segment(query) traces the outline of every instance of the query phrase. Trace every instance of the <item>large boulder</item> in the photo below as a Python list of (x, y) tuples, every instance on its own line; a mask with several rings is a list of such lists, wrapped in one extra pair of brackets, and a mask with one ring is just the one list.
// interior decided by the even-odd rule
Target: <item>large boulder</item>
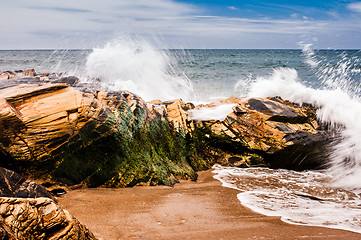
[(187, 162), (184, 138), (184, 134), (181, 130), (177, 132), (173, 131), (164, 114), (157, 113), (162, 106), (155, 110), (141, 98), (127, 91), (111, 92), (106, 92), (83, 85), (73, 85), (78, 83), (74, 77), (62, 78), (53, 77), (43, 81), (38, 75), (34, 77), (18, 78), (0, 82), (0, 156), (3, 160), (1, 166), (9, 168), (38, 180), (48, 186), (54, 183), (69, 185), (75, 185), (80, 184), (93, 187), (103, 186), (112, 187), (132, 186), (139, 183), (150, 184), (163, 184), (172, 185), (180, 178), (196, 179), (196, 173)]

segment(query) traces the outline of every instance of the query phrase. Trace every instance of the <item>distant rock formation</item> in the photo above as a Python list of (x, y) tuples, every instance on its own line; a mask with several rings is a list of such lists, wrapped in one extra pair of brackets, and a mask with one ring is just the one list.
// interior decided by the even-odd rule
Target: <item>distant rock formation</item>
[[(263, 99), (255, 98), (248, 99), (232, 98), (201, 106), (194, 106), (181, 100), (144, 102), (140, 97), (127, 91), (105, 92), (93, 86), (79, 83), (77, 77), (63, 77), (53, 73), (39, 74), (29, 70), (17, 73), (11, 72), (0, 73), (0, 76), (9, 76), (0, 81), (0, 155), (3, 166), (35, 179), (50, 189), (58, 185), (68, 186), (113, 187), (133, 186), (137, 184), (160, 184), (173, 185), (179, 178), (196, 180), (196, 171), (208, 169), (216, 162), (227, 165), (246, 167), (257, 166), (283, 167), (293, 169), (320, 168), (323, 162), (316, 157), (323, 154), (326, 133), (319, 127), (315, 117), (315, 109), (309, 106), (299, 106), (276, 97)], [(190, 118), (189, 110), (195, 111), (201, 108), (212, 107), (223, 103), (234, 104), (232, 111), (223, 121), (217, 120), (196, 121)]]

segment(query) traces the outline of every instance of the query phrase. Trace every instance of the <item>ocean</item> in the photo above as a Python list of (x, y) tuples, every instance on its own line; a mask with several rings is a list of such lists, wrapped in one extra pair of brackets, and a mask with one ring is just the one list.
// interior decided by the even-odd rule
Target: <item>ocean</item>
[(302, 44), (299, 49), (268, 50), (196, 49), (163, 50), (155, 48), (145, 41), (125, 40), (118, 39), (110, 42), (102, 47), (84, 50), (0, 50), (0, 71), (34, 68), (37, 73), (54, 72), (78, 76), (82, 82), (92, 82), (107, 90), (128, 90), (137, 94), (147, 101), (156, 99), (169, 100), (178, 98), (198, 104), (232, 96), (241, 97), (259, 97), (278, 96), (300, 104), (309, 103), (318, 107), (317, 116), (320, 121), (327, 123), (341, 134), (333, 144), (328, 158), (329, 168), (321, 171), (307, 171), (299, 172), (279, 169), (255, 168), (246, 169), (214, 166), (215, 178), (221, 181), (224, 186), (239, 190), (238, 198), (242, 204), (257, 212), (271, 216), (280, 216), (283, 221), (290, 223), (343, 229), (361, 233), (361, 73), (361, 50), (321, 50), (313, 49), (311, 44)]

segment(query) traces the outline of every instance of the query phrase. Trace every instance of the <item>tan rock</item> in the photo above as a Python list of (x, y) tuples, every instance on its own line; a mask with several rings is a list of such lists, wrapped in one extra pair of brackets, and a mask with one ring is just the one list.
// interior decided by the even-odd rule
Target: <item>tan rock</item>
[(29, 239), (51, 239), (55, 240), (66, 239), (77, 239), (81, 240), (92, 239), (96, 239), (93, 235), (84, 225), (80, 224), (78, 220), (71, 216), (67, 211), (60, 208), (52, 199), (46, 198), (27, 199), (17, 198), (12, 198), (0, 197), (0, 237), (1, 235), (14, 239), (22, 240)]
[(33, 77), (37, 74), (36, 73), (34, 69), (28, 69), (23, 71), (23, 75), (27, 77)]
[(3, 80), (8, 80), (9, 79), (9, 75), (6, 73), (0, 72), (0, 81)]
[[(313, 118), (315, 114), (315, 110), (308, 107), (301, 107), (279, 98), (268, 98), (264, 99), (258, 98), (245, 99), (232, 97), (228, 99), (222, 100), (216, 102), (201, 106), (202, 108), (218, 106), (220, 103), (227, 104), (238, 104), (233, 107), (233, 112), (228, 115), (224, 121), (206, 121), (212, 132), (218, 135), (226, 135), (235, 141), (244, 142), (249, 148), (262, 151), (269, 153), (273, 153), (276, 151), (299, 142), (294, 138), (291, 140), (286, 137), (288, 136), (302, 132), (308, 135), (315, 135), (319, 132), (316, 130), (318, 126), (317, 122)], [(179, 121), (180, 116), (173, 117), (174, 121)], [(200, 108), (198, 105), (196, 109)]]
[(175, 99), (177, 100), (168, 101), (161, 103), (165, 106), (166, 110), (166, 116), (169, 122), (173, 127), (176, 131), (184, 130), (186, 134), (187, 133), (190, 133), (194, 127), (192, 122), (190, 120), (189, 114), (182, 108), (187, 105), (180, 99)]
[[(27, 78), (4, 82), (10, 86), (0, 89), (0, 155), (8, 156), (9, 165), (18, 164), (21, 173), (29, 174), (39, 180), (38, 174), (42, 174), (42, 181), (57, 187), (57, 181), (68, 185), (95, 186), (124, 186), (137, 184), (141, 181), (152, 183), (173, 184), (174, 176), (195, 176), (193, 170), (209, 168), (217, 159), (235, 155), (242, 158), (241, 165), (249, 165), (248, 160), (257, 160), (256, 152), (260, 151), (265, 155), (273, 154), (283, 149), (299, 144), (306, 144), (313, 141), (313, 136), (317, 136), (317, 121), (313, 120), (314, 108), (301, 107), (278, 98), (256, 99), (229, 98), (220, 100), (206, 105), (194, 106), (179, 99), (165, 102), (155, 101), (146, 103), (140, 97), (127, 91), (107, 92), (82, 85), (76, 88), (79, 79), (73, 76), (58, 78), (48, 75), (52, 83), (45, 84), (37, 75), (33, 78)], [(187, 110), (216, 106), (220, 104), (233, 104), (233, 111), (222, 121), (192, 121)], [(193, 141), (193, 133), (208, 135), (199, 136)], [(197, 131), (204, 128), (211, 131)], [(207, 148), (207, 142), (214, 145)], [(13, 86), (25, 82), (29, 84)], [(224, 144), (225, 150), (218, 146)], [(15, 71), (8, 74), (15, 75)]]
[[(41, 86), (33, 85), (26, 85), (7, 88), (0, 90), (0, 104), (3, 108), (0, 112), (0, 126), (5, 132), (0, 133), (0, 138), (6, 138), (10, 141), (7, 145), (2, 147), (9, 153), (23, 159), (39, 159), (58, 147), (74, 134), (92, 117), (101, 110), (92, 108), (93, 96), (89, 94), (85, 95), (66, 85), (60, 84), (50, 84)], [(59, 142), (59, 138), (64, 140)], [(53, 146), (56, 142), (57, 146)]]
[[(143, 181), (155, 183), (174, 184), (175, 176), (196, 176), (193, 170), (187, 164), (185, 157), (180, 158), (167, 152), (168, 144), (174, 147), (173, 143), (165, 142), (162, 151), (153, 151), (159, 141), (176, 141), (166, 119), (166, 107), (159, 105), (150, 105), (136, 95), (126, 91), (108, 92), (86, 88), (79, 90), (64, 83), (51, 83), (45, 84), (34, 78), (18, 80), (27, 84), (13, 86), (18, 82), (9, 82), (9, 87), (0, 89), (0, 154), (8, 157), (2, 162), (7, 166), (13, 166), (13, 169), (46, 185), (49, 190), (58, 191), (73, 185), (86, 186), (101, 186), (107, 182), (107, 186), (125, 186), (134, 182)], [(163, 121), (151, 121), (160, 117)], [(148, 123), (153, 129), (147, 129)], [(157, 139), (156, 135), (163, 135)], [(58, 183), (65, 185), (60, 187)]]

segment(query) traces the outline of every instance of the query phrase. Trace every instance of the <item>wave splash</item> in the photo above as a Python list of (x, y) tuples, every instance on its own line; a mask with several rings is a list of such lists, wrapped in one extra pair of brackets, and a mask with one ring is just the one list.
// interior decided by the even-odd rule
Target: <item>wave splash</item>
[(188, 99), (192, 97), (194, 93), (193, 87), (191, 82), (186, 76), (180, 77), (173, 74), (176, 66), (172, 61), (170, 54), (164, 51), (155, 49), (147, 42), (143, 40), (138, 40), (119, 38), (109, 42), (104, 47), (98, 48), (94, 48), (88, 57), (86, 64), (85, 74), (87, 81), (92, 81), (99, 84), (104, 88), (116, 91), (125, 89), (139, 95), (147, 101), (156, 99), (165, 100), (169, 100), (179, 98)]
[(349, 58), (344, 53), (340, 61), (333, 63), (322, 61), (322, 58), (318, 59), (316, 54), (310, 52), (309, 46), (304, 50), (306, 57), (306, 63), (309, 63), (316, 71), (316, 75), (321, 83), (321, 88), (317, 89), (306, 86), (299, 77), (295, 69), (287, 68), (279, 68), (274, 70), (272, 76), (257, 79), (251, 86), (249, 96), (256, 97), (281, 96), (283, 98), (300, 104), (305, 103), (313, 104), (318, 108), (317, 115), (320, 120), (340, 131), (341, 135), (334, 146), (330, 158), (330, 171), (334, 177), (334, 183), (338, 186), (353, 189), (361, 189), (361, 182), (358, 180), (361, 175), (361, 123), (360, 125), (361, 114), (360, 83), (358, 79), (352, 78), (357, 70), (360, 60), (357, 58)]

